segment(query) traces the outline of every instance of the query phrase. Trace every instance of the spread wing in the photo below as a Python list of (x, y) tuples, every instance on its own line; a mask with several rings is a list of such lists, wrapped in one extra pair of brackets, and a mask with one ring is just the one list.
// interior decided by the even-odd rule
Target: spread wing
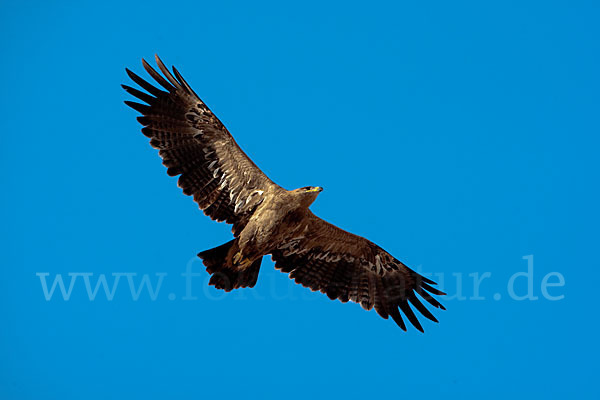
[(150, 144), (157, 149), (170, 176), (179, 176), (178, 185), (186, 195), (191, 195), (205, 214), (216, 220), (233, 224), (233, 231), (236, 237), (245, 225), (256, 206), (261, 203), (267, 194), (282, 189), (271, 181), (250, 159), (241, 149), (226, 128), (195, 93), (174, 67), (172, 74), (167, 68), (156, 55), (156, 61), (162, 75), (155, 70), (143, 59), (143, 65), (147, 72), (161, 87), (156, 87), (129, 70), (127, 72), (130, 78), (148, 93), (144, 92), (126, 85), (122, 85), (125, 90), (146, 104), (129, 101), (124, 102), (142, 114), (137, 120), (144, 126), (142, 133), (150, 138)]
[(296, 237), (282, 243), (271, 253), (276, 268), (286, 273), (299, 284), (324, 293), (331, 299), (338, 299), (343, 302), (352, 301), (360, 304), (366, 311), (374, 308), (380, 316), (386, 319), (390, 316), (405, 331), (406, 327), (400, 312), (419, 330), (423, 329), (411, 306), (432, 321), (439, 322), (419, 299), (417, 295), (436, 308), (446, 309), (432, 296), (446, 294), (432, 287), (435, 283), (412, 270), (375, 244), (362, 237), (347, 232), (317, 217), (309, 211), (302, 224), (305, 224), (304, 232)]

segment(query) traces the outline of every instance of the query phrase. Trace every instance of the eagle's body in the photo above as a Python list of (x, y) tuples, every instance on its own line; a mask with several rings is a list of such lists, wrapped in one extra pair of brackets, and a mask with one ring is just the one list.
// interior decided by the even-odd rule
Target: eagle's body
[(257, 258), (272, 252), (276, 244), (300, 235), (303, 228), (307, 222), (310, 204), (316, 199), (318, 192), (275, 190), (263, 194), (264, 200), (256, 209), (245, 228), (241, 232), (238, 239), (240, 253), (244, 258), (253, 261)]
[(160, 90), (127, 69), (128, 75), (148, 93), (123, 85), (126, 90), (147, 104), (125, 102), (144, 115), (137, 119), (144, 125), (142, 132), (151, 139), (150, 144), (157, 149), (170, 176), (180, 175), (178, 182), (184, 193), (193, 197), (205, 214), (218, 221), (225, 221), (233, 225), (234, 240), (198, 254), (212, 276), (209, 283), (220, 289), (228, 290), (255, 285), (263, 256), (270, 254), (275, 262), (275, 267), (288, 274), (298, 283), (327, 294), (330, 298), (360, 303), (367, 310), (374, 308), (384, 318), (391, 316), (401, 328), (406, 329), (400, 310), (416, 328), (423, 330), (410, 305), (430, 320), (437, 321), (415, 294), (437, 308), (444, 308), (432, 295), (444, 294), (431, 286), (434, 282), (416, 273), (378, 246), (364, 238), (347, 232), (315, 216), (309, 208), (323, 188), (310, 186), (288, 191), (271, 181), (244, 153), (224, 126), (192, 90), (174, 67), (172, 74), (157, 56), (156, 61), (163, 75), (159, 74), (143, 60), (144, 68), (164, 88)]

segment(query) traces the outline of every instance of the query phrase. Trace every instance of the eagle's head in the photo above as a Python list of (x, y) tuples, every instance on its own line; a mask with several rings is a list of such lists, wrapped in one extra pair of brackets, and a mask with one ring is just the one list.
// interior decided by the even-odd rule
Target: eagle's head
[(314, 193), (316, 197), (319, 193), (323, 191), (323, 188), (319, 186), (307, 186), (296, 190), (306, 193)]
[(301, 198), (303, 203), (308, 207), (315, 200), (319, 193), (323, 191), (323, 188), (318, 186), (306, 186), (293, 191)]

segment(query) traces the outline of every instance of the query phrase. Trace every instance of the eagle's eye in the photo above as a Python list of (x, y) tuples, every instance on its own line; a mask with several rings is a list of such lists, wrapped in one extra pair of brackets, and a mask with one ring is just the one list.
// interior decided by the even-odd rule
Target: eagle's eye
[(311, 186), (308, 186), (301, 188), (301, 190), (306, 191), (308, 191), (312, 189), (312, 188)]

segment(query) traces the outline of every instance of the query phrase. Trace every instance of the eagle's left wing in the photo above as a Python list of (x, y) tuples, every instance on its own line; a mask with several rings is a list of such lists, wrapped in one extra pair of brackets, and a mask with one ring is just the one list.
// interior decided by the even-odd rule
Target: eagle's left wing
[(441, 291), (432, 287), (436, 283), (412, 270), (377, 245), (364, 238), (345, 231), (317, 217), (309, 211), (304, 221), (304, 231), (296, 237), (279, 244), (272, 254), (277, 269), (290, 274), (290, 278), (314, 291), (319, 290), (332, 299), (338, 299), (343, 302), (352, 301), (360, 304), (364, 309), (369, 310), (374, 307), (378, 314), (386, 320), (390, 315), (402, 329), (406, 329), (400, 310), (417, 329), (424, 331), (409, 303), (424, 316), (434, 322), (438, 322), (428, 309), (422, 304), (417, 295), (435, 307), (445, 309), (432, 295), (445, 295)]
[(284, 190), (268, 178), (239, 147), (230, 133), (193, 90), (174, 67), (172, 74), (156, 55), (156, 61), (162, 75), (151, 67), (146, 61), (142, 60), (145, 69), (160, 86), (154, 86), (131, 71), (127, 70), (128, 76), (148, 93), (123, 84), (125, 90), (145, 103), (126, 101), (128, 105), (143, 114), (137, 119), (144, 127), (141, 131), (150, 139), (150, 144), (157, 149), (170, 176), (180, 175), (178, 184), (186, 195), (191, 195), (205, 214), (215, 220), (233, 224), (233, 232), (236, 237), (246, 224), (252, 212), (268, 194)]

